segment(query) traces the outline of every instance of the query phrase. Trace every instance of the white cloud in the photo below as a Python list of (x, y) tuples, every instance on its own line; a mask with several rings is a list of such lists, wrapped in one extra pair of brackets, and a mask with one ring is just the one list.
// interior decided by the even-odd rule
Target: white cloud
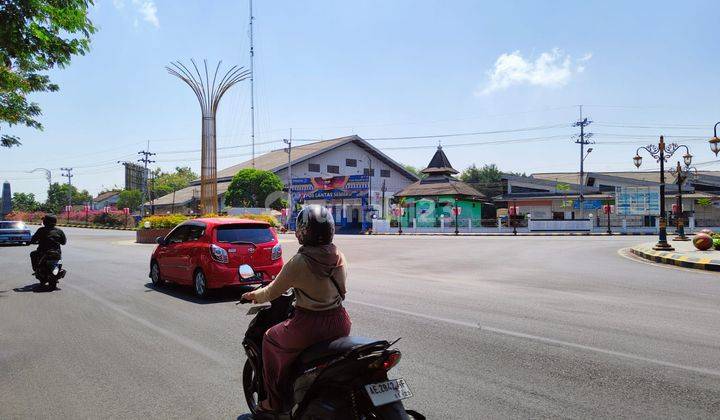
[(558, 47), (541, 54), (534, 60), (524, 58), (519, 51), (501, 54), (497, 59), (493, 68), (487, 72), (488, 80), (484, 88), (480, 89), (476, 94), (484, 95), (516, 85), (528, 85), (546, 87), (558, 87), (566, 85), (574, 74), (581, 73), (585, 70), (585, 64), (592, 58), (592, 54), (588, 53), (581, 58), (575, 60), (568, 54), (563, 53)]
[(159, 27), (160, 24), (157, 15), (157, 8), (153, 0), (142, 1), (138, 0), (133, 0), (133, 4), (138, 8), (138, 12), (140, 13), (144, 20), (156, 27)]
[[(160, 26), (159, 20), (157, 16), (157, 6), (153, 0), (131, 0), (132, 5), (135, 13), (139, 14), (142, 19), (147, 22), (156, 27)], [(121, 10), (125, 8), (126, 0), (113, 0), (113, 4), (116, 9)], [(137, 18), (133, 18), (133, 24), (136, 28), (138, 26), (138, 22)]]

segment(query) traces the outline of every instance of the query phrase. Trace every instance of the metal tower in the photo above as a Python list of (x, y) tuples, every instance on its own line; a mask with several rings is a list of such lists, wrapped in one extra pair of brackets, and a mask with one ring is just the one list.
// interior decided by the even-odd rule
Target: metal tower
[(201, 196), (200, 207), (201, 213), (218, 213), (217, 180), (216, 121), (216, 114), (221, 98), (232, 86), (248, 77), (250, 72), (243, 67), (233, 66), (222, 75), (218, 74), (222, 61), (218, 63), (211, 79), (206, 60), (204, 60), (204, 76), (200, 71), (193, 59), (191, 61), (194, 72), (180, 62), (174, 62), (166, 68), (168, 72), (182, 80), (191, 88), (198, 98), (202, 114), (201, 179)]

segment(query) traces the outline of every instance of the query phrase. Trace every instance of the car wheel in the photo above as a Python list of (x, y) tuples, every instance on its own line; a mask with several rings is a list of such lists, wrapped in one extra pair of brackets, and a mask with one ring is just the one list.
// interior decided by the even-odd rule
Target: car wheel
[(151, 264), (150, 275), (151, 281), (154, 287), (155, 286), (162, 286), (164, 283), (161, 276), (159, 266), (156, 261)]
[(208, 293), (206, 277), (202, 271), (198, 270), (195, 274), (194, 281), (194, 288), (196, 296), (203, 298), (207, 296)]

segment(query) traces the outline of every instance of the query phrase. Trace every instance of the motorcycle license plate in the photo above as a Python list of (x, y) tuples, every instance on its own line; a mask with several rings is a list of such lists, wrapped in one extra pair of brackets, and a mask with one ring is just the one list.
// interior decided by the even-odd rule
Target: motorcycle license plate
[(408, 398), (412, 397), (413, 395), (404, 379), (400, 378), (384, 382), (365, 385), (365, 388), (371, 400), (375, 406), (380, 406)]

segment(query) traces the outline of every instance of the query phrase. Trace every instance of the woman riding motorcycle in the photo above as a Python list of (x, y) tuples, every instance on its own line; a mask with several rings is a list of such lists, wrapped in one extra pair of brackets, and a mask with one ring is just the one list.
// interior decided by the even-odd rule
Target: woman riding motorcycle
[(351, 327), (349, 316), (342, 305), (346, 292), (346, 271), (345, 258), (332, 242), (334, 234), (334, 220), (327, 208), (317, 205), (306, 206), (298, 215), (295, 234), (301, 246), (295, 256), (288, 261), (273, 282), (265, 287), (243, 294), (242, 298), (259, 304), (275, 299), (292, 287), (295, 292), (294, 313), (291, 318), (269, 329), (265, 334), (262, 351), (265, 385), (268, 399), (261, 402), (258, 409), (264, 412), (277, 412), (283, 410), (282, 391), (287, 385), (292, 364), (302, 351), (316, 343), (349, 335)]

